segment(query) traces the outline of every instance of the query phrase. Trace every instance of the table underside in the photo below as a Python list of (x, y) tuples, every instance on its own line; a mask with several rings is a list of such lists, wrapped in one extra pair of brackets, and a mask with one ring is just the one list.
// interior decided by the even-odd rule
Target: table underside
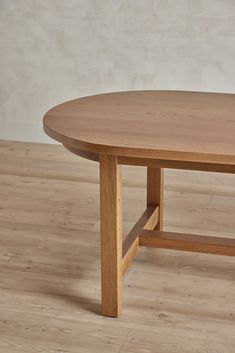
[[(228, 173), (235, 174), (235, 165), (231, 164), (222, 163), (207, 163), (199, 161), (174, 160), (164, 159), (158, 159), (138, 157), (117, 156), (118, 160), (118, 164), (123, 165), (129, 165), (150, 167), (163, 168), (176, 169), (191, 170), (200, 171), (213, 172)], [(73, 153), (81, 157), (98, 162), (99, 162), (99, 154), (94, 152), (82, 150), (78, 148), (72, 147), (64, 144), (64, 147)]]

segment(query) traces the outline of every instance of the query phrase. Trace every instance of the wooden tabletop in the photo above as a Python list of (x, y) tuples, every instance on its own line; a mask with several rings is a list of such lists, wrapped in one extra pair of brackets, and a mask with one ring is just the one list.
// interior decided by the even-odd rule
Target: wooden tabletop
[(112, 154), (122, 156), (151, 158), (195, 162), (200, 162), (235, 165), (235, 94), (208, 93), (175, 91), (131, 91), (103, 94), (82, 98), (66, 102), (55, 107), (48, 111), (44, 118), (44, 130), (51, 137), (67, 146), (91, 152)]

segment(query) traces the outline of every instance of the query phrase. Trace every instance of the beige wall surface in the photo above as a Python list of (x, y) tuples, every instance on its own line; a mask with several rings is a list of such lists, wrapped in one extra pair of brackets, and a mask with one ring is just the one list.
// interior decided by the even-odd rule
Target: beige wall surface
[(227, 92), (235, 92), (235, 0), (229, 0), (65, 0), (0, 0), (0, 46), (1, 50), (0, 61), (0, 138), (36, 141), (48, 141), (42, 132), (41, 119), (46, 110), (57, 103), (80, 96), (110, 91), (145, 89), (170, 89)]

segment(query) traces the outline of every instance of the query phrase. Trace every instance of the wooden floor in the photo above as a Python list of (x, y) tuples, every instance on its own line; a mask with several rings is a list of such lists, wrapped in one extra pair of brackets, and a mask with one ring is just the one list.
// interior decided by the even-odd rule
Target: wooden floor
[[(115, 319), (100, 316), (99, 207), (98, 165), (75, 156), (65, 150), (61, 146), (0, 141), (0, 353), (136, 353), (235, 353), (235, 258), (148, 248), (141, 250), (124, 282), (124, 309), (121, 318)], [(174, 171), (166, 170), (165, 193), (165, 229), (178, 231), (235, 237), (235, 175)], [(123, 172), (124, 186), (124, 228), (127, 232), (145, 207), (145, 168), (125, 167)]]

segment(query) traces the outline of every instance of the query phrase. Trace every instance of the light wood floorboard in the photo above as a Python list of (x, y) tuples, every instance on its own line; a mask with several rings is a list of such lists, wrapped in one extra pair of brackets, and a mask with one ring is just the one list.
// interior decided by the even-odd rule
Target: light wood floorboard
[[(141, 249), (124, 281), (124, 310), (119, 320), (100, 316), (99, 189), (99, 171), (98, 164), (76, 157), (59, 145), (53, 145), (0, 141), (0, 352), (7, 353), (166, 353), (235, 353), (235, 258), (177, 251), (146, 248)], [(165, 175), (164, 225), (166, 230), (231, 237), (235, 238), (235, 175), (166, 170)], [(145, 208), (146, 196), (146, 169), (137, 167), (123, 167), (124, 188), (123, 193), (124, 230), (126, 235)]]

